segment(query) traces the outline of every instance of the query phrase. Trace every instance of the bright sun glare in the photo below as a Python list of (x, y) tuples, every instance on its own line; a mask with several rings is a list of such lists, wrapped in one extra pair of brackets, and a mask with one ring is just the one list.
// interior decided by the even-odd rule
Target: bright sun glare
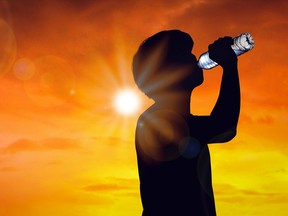
[(138, 109), (140, 105), (140, 101), (138, 96), (135, 91), (134, 91), (130, 89), (125, 89), (118, 92), (114, 100), (114, 106), (117, 112), (123, 115), (131, 115), (135, 113)]

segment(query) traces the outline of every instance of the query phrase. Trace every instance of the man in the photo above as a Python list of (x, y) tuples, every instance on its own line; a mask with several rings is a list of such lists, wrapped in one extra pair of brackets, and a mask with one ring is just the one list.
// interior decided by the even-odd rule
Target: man
[(197, 65), (197, 58), (191, 53), (193, 46), (193, 40), (188, 34), (177, 30), (161, 31), (150, 37), (141, 44), (133, 59), (133, 73), (136, 84), (146, 95), (156, 102), (139, 117), (136, 130), (136, 148), (140, 183), (140, 187), (143, 210), (142, 216), (211, 216), (216, 215), (211, 177), (211, 170), (209, 150), (207, 144), (212, 143), (226, 142), (235, 137), (240, 107), (240, 90), (237, 65), (237, 58), (231, 47), (233, 40), (229, 37), (220, 38), (209, 46), (210, 58), (223, 67), (223, 73), (219, 96), (215, 106), (209, 116), (195, 116), (190, 113), (190, 99), (192, 90), (203, 83), (203, 71)]

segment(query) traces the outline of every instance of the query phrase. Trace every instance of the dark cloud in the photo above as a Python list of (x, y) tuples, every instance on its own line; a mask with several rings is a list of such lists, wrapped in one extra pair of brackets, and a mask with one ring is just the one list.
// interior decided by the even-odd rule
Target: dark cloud
[[(286, 38), (287, 34), (283, 30), (287, 24), (286, 20), (288, 5), (286, 1), (279, 0), (272, 3), (265, 1), (254, 0), (236, 1), (221, 0), (215, 1), (163, 1), (117, 1), (113, 0), (101, 1), (86, 0), (82, 1), (31, 0), (25, 1), (14, 0), (9, 1), (10, 13), (14, 21), (13, 26), (16, 35), (20, 53), (32, 55), (55, 53), (80, 60), (95, 49), (106, 57), (112, 54), (119, 32), (125, 39), (126, 45), (132, 46), (135, 51), (139, 43), (147, 37), (156, 32), (164, 29), (179, 28), (189, 32), (196, 41), (196, 52), (204, 51), (208, 44), (220, 36), (228, 35), (235, 36), (244, 31), (251, 32), (255, 37), (258, 54), (253, 57), (260, 59), (266, 56), (265, 51), (260, 52), (262, 45), (260, 41), (276, 41)], [(274, 60), (282, 59), (280, 54), (275, 53)]]
[[(264, 33), (274, 28), (274, 25), (285, 25), (286, 13), (288, 6), (286, 1), (279, 0), (272, 3), (265, 1), (254, 0), (236, 1), (221, 0), (215, 1), (163, 1), (117, 1), (113, 0), (101, 1), (86, 0), (82, 1), (64, 0), (65, 1), (31, 0), (24, 1), (18, 0), (12, 0), (8, 3), (11, 15), (14, 21), (13, 25), (21, 46), (24, 39), (37, 44), (37, 41), (46, 42), (50, 41), (59, 43), (61, 38), (65, 38), (65, 43), (69, 43), (68, 48), (75, 42), (85, 46), (89, 42), (90, 46), (96, 48), (101, 49), (113, 42), (115, 31), (121, 32), (134, 41), (141, 40), (158, 30), (169, 28), (182, 28), (188, 31), (199, 40), (201, 38), (205, 42), (225, 34), (235, 35), (243, 31), (251, 31), (252, 34)], [(54, 48), (59, 47), (54, 42)], [(106, 43), (97, 43), (104, 40)]]

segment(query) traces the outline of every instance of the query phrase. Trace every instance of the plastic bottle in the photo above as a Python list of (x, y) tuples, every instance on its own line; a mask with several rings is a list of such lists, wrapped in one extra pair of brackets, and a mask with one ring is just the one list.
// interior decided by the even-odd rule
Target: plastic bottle
[[(253, 48), (254, 46), (254, 40), (252, 36), (249, 33), (245, 32), (236, 37), (233, 38), (235, 44), (231, 45), (231, 47), (234, 51), (237, 56), (238, 56), (247, 52)], [(209, 54), (208, 51), (201, 55), (198, 61), (198, 66), (203, 69), (209, 69), (213, 68), (219, 64), (209, 58)]]

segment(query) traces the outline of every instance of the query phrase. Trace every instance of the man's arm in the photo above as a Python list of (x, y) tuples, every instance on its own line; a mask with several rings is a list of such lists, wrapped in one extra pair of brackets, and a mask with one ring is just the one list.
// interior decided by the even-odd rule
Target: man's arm
[(223, 68), (223, 72), (220, 90), (219, 96), (217, 100), (216, 104), (212, 111), (210, 116), (210, 120), (216, 131), (215, 136), (208, 143), (225, 142), (230, 140), (236, 135), (236, 131), (240, 109), (240, 88), (238, 72), (237, 65), (237, 57), (233, 50), (232, 51), (231, 45), (233, 42), (232, 38), (227, 37), (219, 39), (209, 46), (209, 57), (216, 62)]

